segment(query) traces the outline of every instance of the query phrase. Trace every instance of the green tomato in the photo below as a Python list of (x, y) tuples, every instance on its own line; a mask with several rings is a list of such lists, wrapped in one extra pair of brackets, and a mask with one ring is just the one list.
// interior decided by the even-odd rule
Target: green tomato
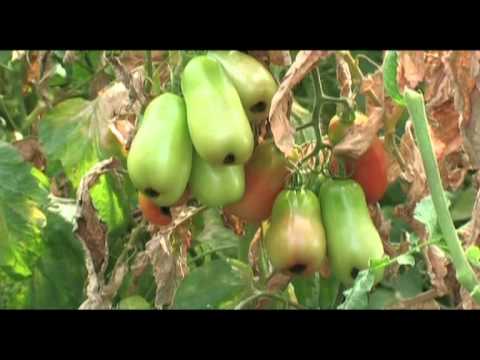
[[(353, 180), (335, 180), (329, 179), (323, 183), (320, 189), (320, 199), (322, 210), (322, 216), (326, 231), (329, 260), (334, 274), (345, 286), (351, 286), (357, 273), (369, 267), (369, 260), (380, 259), (384, 256), (383, 245), (379, 234), (373, 223), (368, 210), (364, 193), (360, 185)], [(376, 284), (383, 278), (383, 269), (376, 270), (375, 277)]]
[(272, 99), (278, 88), (278, 86), (273, 76), (265, 66), (253, 57), (240, 51), (212, 51), (207, 54), (218, 60), (223, 66), (230, 79), (231, 79), (239, 95), (250, 122), (257, 123), (265, 120), (268, 116)]
[(140, 191), (152, 199), (157, 206), (169, 206), (177, 202), (184, 193), (190, 176), (192, 160), (192, 146), (189, 135), (184, 102), (181, 97), (170, 93), (165, 93), (154, 99), (146, 108), (143, 121), (132, 143), (127, 160), (128, 171), (133, 184)]
[(243, 165), (215, 166), (210, 164), (204, 160), (194, 151), (192, 170), (190, 182), (190, 187), (192, 195), (201, 203), (209, 207), (219, 207), (239, 201), (243, 197), (245, 190), (245, 175)]
[(254, 145), (254, 140), (251, 127), (237, 91), (218, 61), (207, 56), (197, 56), (188, 63), (183, 72), (181, 82), (182, 91), (184, 96), (187, 110), (187, 118), (192, 142), (197, 153), (205, 160), (214, 165), (238, 165), (246, 163), (253, 153)]
[(118, 305), (118, 309), (125, 310), (147, 310), (152, 309), (151, 305), (141, 296), (137, 295), (136, 295), (123, 299), (122, 299)]
[(275, 201), (272, 213), (271, 224), (265, 236), (265, 245), (271, 261), (275, 269), (295, 275), (301, 275), (308, 276), (320, 270), (326, 255), (326, 247), (325, 232), (321, 217), (321, 212), (319, 200), (313, 192), (305, 189), (299, 190), (286, 190), (281, 192)]

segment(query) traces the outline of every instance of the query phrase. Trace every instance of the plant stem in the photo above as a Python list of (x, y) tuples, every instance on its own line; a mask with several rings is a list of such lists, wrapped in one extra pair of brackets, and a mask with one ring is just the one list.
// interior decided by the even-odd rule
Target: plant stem
[(465, 255), (449, 212), (444, 192), (436, 159), (434, 154), (428, 127), (423, 95), (407, 88), (404, 93), (404, 97), (409, 112), (412, 118), (415, 134), (423, 162), (433, 202), (438, 218), (438, 222), (443, 235), (448, 246), (457, 275), (458, 280), (470, 293), (477, 303), (480, 303), (480, 286), (477, 278)]
[(146, 52), (145, 50), (145, 70), (147, 75), (145, 81), (145, 93), (148, 97), (151, 91), (153, 78), (153, 68), (151, 51), (147, 50)]
[(234, 245), (223, 245), (225, 246), (220, 246), (204, 252), (190, 259), (188, 263), (188, 266), (190, 266), (196, 261), (210, 254), (215, 253), (219, 251), (233, 249), (237, 246)]
[(19, 130), (16, 124), (10, 116), (10, 115), (7, 108), (6, 107), (3, 96), (1, 94), (0, 96), (0, 109), (3, 110), (10, 125), (15, 131), (17, 131)]

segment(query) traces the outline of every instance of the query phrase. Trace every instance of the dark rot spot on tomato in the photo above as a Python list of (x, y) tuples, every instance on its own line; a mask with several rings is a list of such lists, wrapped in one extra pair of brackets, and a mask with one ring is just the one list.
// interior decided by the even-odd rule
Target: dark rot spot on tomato
[(161, 212), (167, 216), (171, 216), (170, 208), (168, 207), (160, 207)]
[(297, 275), (301, 275), (306, 270), (307, 266), (304, 264), (296, 264), (288, 269), (293, 274)]
[(250, 107), (250, 111), (254, 113), (260, 113), (265, 111), (267, 107), (267, 104), (263, 101), (261, 101), (256, 103)]
[(359, 272), (359, 269), (355, 267), (353, 267), (351, 271), (351, 276), (354, 280), (355, 279)]
[(158, 192), (155, 190), (151, 188), (147, 188), (142, 192), (148, 196), (152, 198), (154, 198), (158, 196), (159, 196), (159, 192)]
[(235, 161), (235, 155), (231, 153), (228, 153), (223, 162), (226, 165), (233, 164)]

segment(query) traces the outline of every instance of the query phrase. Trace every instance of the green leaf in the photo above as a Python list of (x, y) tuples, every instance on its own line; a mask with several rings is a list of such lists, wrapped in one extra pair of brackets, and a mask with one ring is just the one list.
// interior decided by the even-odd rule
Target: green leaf
[[(427, 241), (432, 242), (441, 241), (445, 242), (438, 223), (438, 219), (431, 196), (429, 195), (422, 199), (416, 206), (414, 213), (414, 218), (419, 221), (425, 225), (428, 233), (428, 237)], [(448, 197), (446, 197), (447, 206), (451, 205)]]
[(319, 297), (319, 305), (320, 309), (334, 309), (338, 297), (340, 286), (340, 282), (333, 273), (329, 278), (323, 278), (320, 274), (319, 279), (320, 292)]
[[(118, 144), (110, 137), (108, 126), (109, 122), (107, 106), (108, 97), (100, 98), (93, 101), (88, 101), (81, 98), (73, 98), (60, 103), (47, 113), (40, 124), (40, 140), (46, 152), (49, 161), (60, 161), (68, 178), (76, 189), (83, 176), (97, 163), (111, 156), (116, 156), (122, 158)], [(124, 189), (128, 185), (122, 185), (115, 181), (110, 173), (102, 176), (99, 181), (90, 191), (95, 208), (99, 211), (100, 217), (108, 226), (110, 232), (121, 232), (126, 228), (129, 217), (129, 202)]]
[(456, 196), (450, 209), (451, 215), (453, 221), (462, 221), (467, 220), (471, 218), (476, 195), (475, 189), (471, 185), (466, 189), (458, 192)]
[(192, 270), (181, 283), (176, 293), (174, 309), (218, 309), (233, 308), (236, 303), (251, 291), (252, 275), (248, 268), (238, 267), (235, 262), (229, 262), (222, 260), (214, 260)]
[(397, 263), (400, 265), (405, 265), (414, 266), (415, 264), (415, 259), (413, 255), (409, 254), (402, 254), (396, 258)]
[[(202, 244), (206, 244), (210, 247), (214, 248), (230, 246), (234, 247), (238, 247), (240, 239), (233, 231), (225, 226), (218, 210), (211, 208), (202, 212), (201, 216), (203, 220), (203, 227), (202, 231), (198, 233), (194, 240)], [(235, 252), (236, 250), (231, 251)]]
[(151, 304), (146, 301), (146, 299), (141, 296), (137, 295), (134, 295), (127, 298), (123, 299), (122, 299), (118, 305), (118, 309), (123, 310), (147, 310), (152, 309), (152, 308)]
[(368, 306), (368, 294), (371, 290), (374, 284), (375, 277), (373, 272), (368, 269), (359, 272), (352, 287), (344, 292), (345, 298), (344, 302), (337, 307), (339, 309), (366, 309)]
[(25, 303), (25, 308), (42, 309), (75, 309), (79, 307), (84, 297), (84, 286), (86, 275), (86, 271), (84, 263), (84, 252), (80, 242), (73, 234), (73, 224), (76, 207), (75, 200), (51, 197), (51, 202), (47, 216), (48, 225), (44, 230), (41, 256), (35, 265), (32, 276), (29, 280)]
[(294, 287), (296, 297), (300, 304), (304, 305), (305, 307), (314, 309), (316, 308), (320, 308), (319, 300), (320, 298), (320, 276), (317, 272), (315, 275), (310, 277), (298, 277), (294, 278), (292, 282)]
[(32, 175), (32, 166), (26, 163), (16, 149), (7, 143), (0, 141), (0, 263), (0, 268), (12, 275), (21, 278), (31, 276), (31, 265), (39, 253), (41, 241), (41, 230), (45, 225), (46, 220), (41, 208), (47, 206), (47, 192), (37, 178)]
[(384, 57), (383, 67), (384, 87), (387, 93), (397, 104), (405, 106), (405, 102), (401, 93), (398, 86), (397, 79), (398, 56), (396, 51), (386, 51), (385, 58)]
[(469, 262), (474, 266), (478, 268), (480, 268), (480, 249), (478, 246), (472, 245), (474, 246), (470, 246), (466, 251), (466, 256)]
[(398, 301), (395, 296), (395, 291), (379, 287), (370, 294), (369, 298), (368, 309), (373, 309), (382, 310), (386, 307), (393, 304)]
[(2, 50), (0, 52), (0, 65), (7, 66), (11, 59), (12, 55), (12, 51)]
[(424, 291), (425, 279), (423, 275), (419, 271), (420, 264), (417, 266), (408, 269), (401, 273), (397, 276), (389, 280), (384, 280), (382, 283), (383, 286), (390, 288), (394, 290), (398, 299), (404, 299), (413, 297)]

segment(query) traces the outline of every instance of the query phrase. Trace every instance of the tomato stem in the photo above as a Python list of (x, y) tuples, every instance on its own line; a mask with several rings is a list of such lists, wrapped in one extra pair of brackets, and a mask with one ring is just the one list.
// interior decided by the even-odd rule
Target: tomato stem
[(437, 162), (435, 157), (427, 124), (427, 118), (423, 96), (414, 90), (406, 89), (404, 93), (404, 98), (409, 112), (412, 118), (416, 137), (426, 174), (435, 210), (438, 216), (438, 222), (443, 235), (449, 248), (453, 263), (457, 272), (457, 278), (461, 285), (470, 291), (471, 295), (478, 304), (480, 301), (479, 282), (472, 268), (468, 262), (454, 226), (452, 219), (449, 212), (446, 199), (441, 180)]
[(151, 91), (153, 78), (153, 72), (152, 55), (150, 50), (146, 50), (148, 51), (145, 51), (145, 69), (146, 73), (145, 82), (145, 86), (144, 90), (147, 97), (149, 97)]

